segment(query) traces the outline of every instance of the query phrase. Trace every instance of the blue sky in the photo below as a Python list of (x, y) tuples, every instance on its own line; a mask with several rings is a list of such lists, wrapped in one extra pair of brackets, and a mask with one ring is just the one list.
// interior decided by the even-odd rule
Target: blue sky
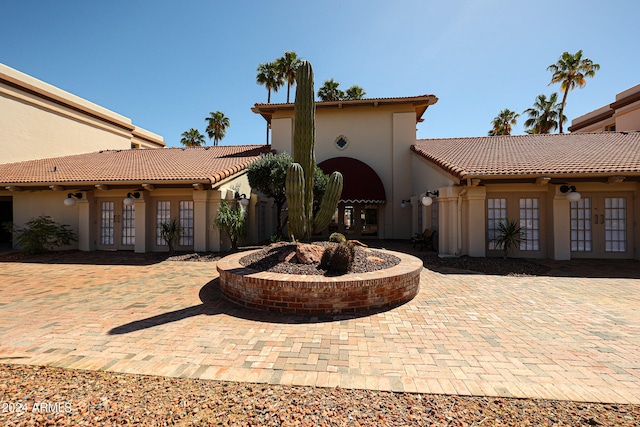
[[(520, 113), (532, 105), (537, 95), (559, 91), (559, 85), (548, 86), (551, 74), (545, 69), (565, 51), (573, 53), (580, 49), (602, 67), (594, 79), (588, 80), (585, 88), (570, 92), (565, 113), (569, 120), (614, 101), (615, 94), (640, 83), (640, 57), (637, 53), (640, 38), (636, 17), (640, 16), (640, 2), (633, 0), (602, 1), (540, 0), (535, 2), (512, 0), (374, 0), (284, 1), (126, 0), (94, 1), (0, 0), (0, 62), (132, 119), (134, 124), (163, 136), (168, 146), (179, 146), (181, 133), (193, 127), (205, 134), (205, 116), (218, 109), (230, 117), (231, 125), (221, 145), (265, 143), (264, 120), (249, 110), (257, 102), (267, 102), (267, 89), (255, 83), (256, 67), (291, 50), (314, 65), (316, 89), (329, 77), (339, 81), (343, 90), (355, 83), (365, 88), (368, 97), (393, 97), (435, 94), (440, 102), (428, 109), (418, 129), (418, 138), (471, 136), (486, 135), (491, 121), (503, 107)], [(285, 87), (272, 96), (272, 102), (286, 102)], [(522, 117), (513, 134), (523, 133)]]

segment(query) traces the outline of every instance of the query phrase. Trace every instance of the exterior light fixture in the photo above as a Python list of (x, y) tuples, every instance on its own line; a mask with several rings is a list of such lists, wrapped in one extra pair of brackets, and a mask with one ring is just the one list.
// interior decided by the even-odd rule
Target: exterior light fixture
[(570, 202), (577, 202), (581, 199), (581, 195), (580, 193), (576, 191), (576, 186), (562, 185), (560, 188), (560, 192), (564, 194), (566, 194), (566, 199)]
[(425, 197), (423, 197), (421, 201), (424, 206), (428, 206), (432, 205), (433, 201), (433, 199), (429, 196), (432, 195), (438, 198), (439, 194), (439, 190), (434, 190), (436, 191), (426, 191)]
[(404, 199), (403, 201), (402, 199), (400, 206), (401, 208), (405, 208), (407, 203), (410, 203), (410, 199)]
[(67, 198), (63, 201), (64, 205), (68, 207), (72, 207), (76, 205), (76, 199), (82, 199), (83, 195), (79, 192), (75, 193), (68, 193), (68, 194)]
[(123, 204), (126, 206), (131, 206), (135, 203), (134, 202), (133, 198), (137, 199), (140, 197), (140, 193), (139, 192), (136, 192), (132, 193), (128, 193), (126, 198), (123, 200)]
[(247, 207), (249, 204), (249, 200), (245, 194), (241, 194), (237, 196), (236, 197), (236, 198), (242, 206), (243, 207)]

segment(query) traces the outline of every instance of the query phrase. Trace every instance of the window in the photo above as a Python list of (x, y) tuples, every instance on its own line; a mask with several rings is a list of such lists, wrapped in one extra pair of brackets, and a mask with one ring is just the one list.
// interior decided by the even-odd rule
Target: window
[(167, 246), (166, 242), (163, 238), (161, 233), (162, 229), (162, 224), (171, 220), (170, 205), (170, 201), (158, 201), (156, 207), (156, 245), (161, 246)]
[(362, 228), (361, 233), (362, 236), (375, 236), (378, 234), (378, 230), (377, 205), (362, 205), (360, 213), (361, 219)]
[(101, 201), (100, 236), (100, 245), (114, 245), (114, 206), (115, 208), (114, 202), (110, 201)]
[(122, 245), (135, 245), (135, 205), (128, 206), (123, 203), (122, 226)]
[(619, 198), (605, 198), (605, 252), (626, 252), (626, 198), (621, 197)]
[(497, 244), (494, 240), (499, 234), (498, 227), (501, 222), (507, 221), (507, 202), (506, 198), (497, 198), (493, 199), (487, 199), (487, 218), (488, 222), (487, 226), (488, 234), (488, 250), (503, 250), (502, 245)]
[(189, 246), (193, 245), (194, 235), (194, 222), (193, 217), (194, 213), (193, 210), (194, 208), (193, 201), (179, 201), (179, 218), (181, 233), (179, 241), (179, 245), (184, 246)]
[(536, 251), (540, 250), (540, 230), (539, 207), (539, 199), (535, 198), (522, 198), (519, 200), (520, 212), (520, 226), (523, 232), (523, 237), (525, 237), (520, 244), (520, 250), (525, 251)]
[(591, 198), (582, 198), (580, 201), (571, 203), (571, 251), (576, 252), (588, 252), (592, 251), (592, 237), (591, 206)]
[(614, 124), (610, 125), (605, 126), (605, 131), (609, 131), (614, 132), (616, 131), (616, 125)]
[(344, 209), (344, 220), (345, 234), (354, 234), (355, 216), (355, 211), (354, 206), (350, 205), (346, 205)]
[(334, 142), (337, 149), (338, 148), (340, 150), (344, 150), (347, 146), (349, 143), (349, 141), (346, 136), (342, 135), (341, 135), (337, 137)]

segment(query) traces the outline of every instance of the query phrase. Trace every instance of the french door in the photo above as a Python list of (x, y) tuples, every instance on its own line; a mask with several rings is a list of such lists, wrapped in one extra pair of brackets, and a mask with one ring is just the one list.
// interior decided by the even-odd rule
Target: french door
[(626, 192), (611, 192), (609, 193), (583, 193), (580, 201), (571, 203), (571, 245), (572, 257), (577, 258), (633, 258), (633, 221), (629, 219), (633, 217), (632, 193)]
[(124, 205), (123, 199), (99, 199), (98, 204), (98, 221), (97, 248), (104, 250), (133, 250), (135, 243), (135, 205), (130, 206)]

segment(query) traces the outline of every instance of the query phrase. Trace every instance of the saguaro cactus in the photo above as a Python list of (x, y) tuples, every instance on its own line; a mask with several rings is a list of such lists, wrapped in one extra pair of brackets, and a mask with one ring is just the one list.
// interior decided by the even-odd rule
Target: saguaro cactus
[(314, 174), (316, 165), (314, 148), (315, 140), (315, 101), (313, 69), (308, 61), (302, 61), (296, 73), (296, 81), (297, 85), (294, 108), (295, 119), (294, 130), (293, 164), (287, 170), (286, 189), (287, 202), (289, 207), (289, 233), (292, 238), (302, 241), (309, 241), (312, 233), (324, 229), (329, 223), (342, 191), (343, 183), (342, 175), (338, 172), (333, 172), (330, 177), (327, 186), (318, 214), (314, 222), (313, 213), (313, 200)]

